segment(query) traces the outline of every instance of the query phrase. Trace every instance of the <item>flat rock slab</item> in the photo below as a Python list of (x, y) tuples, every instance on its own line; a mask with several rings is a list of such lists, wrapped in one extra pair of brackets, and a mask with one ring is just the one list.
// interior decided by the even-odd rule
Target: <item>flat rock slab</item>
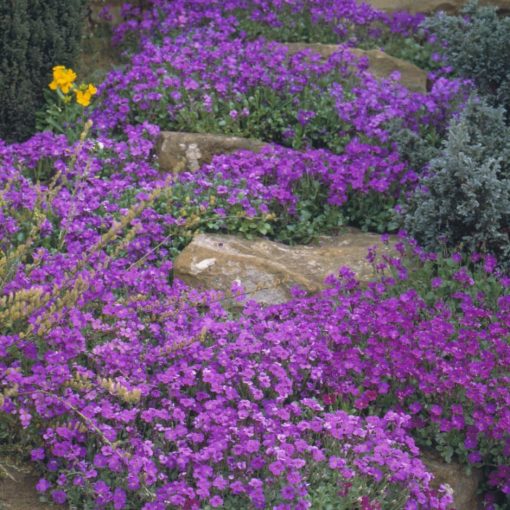
[[(445, 11), (449, 13), (459, 13), (466, 4), (468, 0), (365, 0), (369, 4), (380, 10), (387, 12), (406, 11), (414, 13), (421, 13), (430, 14), (439, 11)], [(506, 12), (510, 11), (510, 0), (481, 0), (481, 5), (491, 5), (497, 7), (502, 11)]]
[[(400, 82), (410, 90), (416, 92), (426, 92), (427, 88), (427, 72), (408, 61), (394, 57), (378, 49), (366, 50), (354, 48), (349, 50), (358, 58), (367, 57), (369, 66), (368, 70), (376, 77), (380, 79), (386, 78), (393, 72), (398, 71), (400, 74)], [(308, 49), (318, 53), (325, 59), (328, 58), (342, 47), (332, 44), (326, 44), (286, 43), (291, 55), (303, 50)]]
[(228, 293), (234, 282), (240, 283), (247, 293), (247, 298), (263, 304), (276, 304), (285, 302), (291, 299), (291, 289), (296, 286), (313, 293), (325, 288), (324, 280), (328, 275), (337, 274), (340, 266), (349, 266), (357, 275), (360, 280), (367, 281), (374, 276), (372, 267), (366, 260), (368, 248), (375, 245), (379, 246), (379, 252), (389, 252), (389, 248), (382, 244), (378, 235), (363, 233), (354, 229), (350, 229), (343, 234), (333, 237), (323, 237), (317, 245), (307, 246), (289, 246), (263, 239), (249, 240), (233, 236), (212, 234), (198, 234), (176, 259), (174, 265), (175, 275), (193, 287), (220, 290)]
[(215, 155), (235, 152), (239, 150), (245, 150), (260, 151), (266, 144), (258, 140), (229, 136), (212, 134), (162, 131), (156, 143), (156, 153), (161, 170), (177, 173), (181, 171), (194, 171), (204, 164), (210, 163)]
[(480, 471), (473, 467), (470, 474), (467, 474), (465, 466), (453, 462), (448, 464), (443, 460), (429, 453), (425, 453), (422, 457), (422, 460), (428, 469), (434, 476), (433, 486), (436, 488), (443, 484), (449, 485), (453, 492), (454, 502), (454, 506), (456, 510), (477, 510), (482, 508), (481, 500), (477, 493), (482, 479)]

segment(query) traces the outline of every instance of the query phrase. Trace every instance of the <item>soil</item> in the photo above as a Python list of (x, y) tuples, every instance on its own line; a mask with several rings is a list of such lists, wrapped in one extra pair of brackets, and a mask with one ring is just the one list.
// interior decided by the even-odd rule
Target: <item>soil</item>
[[(40, 497), (35, 488), (38, 478), (29, 465), (24, 465), (0, 458), (0, 510), (55, 510), (64, 508), (41, 502)], [(5, 469), (7, 472), (10, 476), (6, 476)]]

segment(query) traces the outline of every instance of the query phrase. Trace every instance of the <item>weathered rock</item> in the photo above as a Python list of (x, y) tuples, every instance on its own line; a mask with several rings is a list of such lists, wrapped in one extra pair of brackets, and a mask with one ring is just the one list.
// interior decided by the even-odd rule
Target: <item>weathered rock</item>
[[(420, 12), (427, 14), (439, 11), (445, 11), (449, 13), (458, 13), (467, 2), (467, 0), (367, 0), (367, 2), (376, 8), (386, 12), (407, 11), (414, 13)], [(481, 0), (481, 5), (492, 5), (499, 8), (502, 11), (510, 11), (510, 0)]]
[(473, 467), (471, 474), (468, 475), (465, 467), (455, 463), (447, 463), (435, 456), (429, 453), (425, 453), (422, 457), (424, 463), (435, 478), (432, 485), (436, 488), (443, 484), (449, 485), (453, 492), (454, 500), (454, 506), (456, 510), (476, 510), (481, 508), (481, 500), (477, 493), (481, 480), (481, 472)]
[(368, 50), (354, 49), (350, 51), (359, 58), (367, 56), (369, 64), (369, 70), (378, 78), (387, 78), (392, 72), (397, 71), (400, 73), (400, 82), (411, 91), (420, 92), (426, 92), (427, 88), (427, 72), (412, 63), (402, 59), (394, 57), (380, 50), (376, 49)]
[(237, 137), (212, 134), (176, 132), (165, 131), (160, 133), (156, 146), (156, 152), (161, 170), (176, 172), (187, 170), (196, 170), (203, 164), (209, 163), (215, 155), (220, 154), (229, 153), (243, 149), (257, 151), (263, 148), (266, 144), (258, 140)]
[[(248, 240), (233, 236), (210, 234), (199, 234), (177, 258), (174, 267), (176, 276), (194, 287), (229, 291), (234, 281), (240, 283), (252, 299), (264, 304), (273, 304), (285, 302), (291, 298), (291, 288), (297, 286), (309, 292), (317, 292), (325, 287), (324, 280), (326, 276), (337, 273), (340, 266), (349, 266), (361, 280), (369, 280), (373, 275), (372, 266), (365, 260), (368, 248), (374, 245), (382, 246), (378, 235), (363, 233), (354, 229), (349, 229), (343, 234), (333, 237), (324, 237), (314, 246), (288, 246), (264, 239)], [(380, 249), (388, 252), (387, 246)]]
[[(409, 89), (416, 92), (425, 92), (427, 85), (427, 73), (415, 65), (405, 60), (394, 57), (378, 49), (364, 50), (355, 48), (350, 50), (358, 58), (367, 57), (369, 64), (369, 71), (378, 78), (385, 78), (395, 71), (400, 72), (400, 82)], [(305, 49), (310, 49), (317, 52), (325, 59), (329, 57), (339, 49), (339, 46), (332, 44), (317, 44), (295, 43), (288, 43), (289, 53), (294, 54)]]

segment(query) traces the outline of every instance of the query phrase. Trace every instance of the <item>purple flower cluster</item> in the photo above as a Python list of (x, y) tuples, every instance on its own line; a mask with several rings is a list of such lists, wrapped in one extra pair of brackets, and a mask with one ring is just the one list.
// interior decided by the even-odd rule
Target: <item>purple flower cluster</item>
[(176, 32), (206, 25), (213, 26), (220, 30), (229, 30), (242, 31), (245, 27), (244, 19), (258, 26), (280, 29), (290, 22), (307, 20), (311, 26), (326, 26), (334, 36), (337, 43), (346, 41), (359, 42), (360, 36), (366, 39), (379, 37), (384, 30), (406, 36), (414, 33), (423, 19), (423, 15), (414, 15), (404, 12), (399, 12), (389, 15), (375, 9), (367, 3), (350, 0), (299, 0), (291, 2), (279, 0), (261, 0), (254, 2), (250, 0), (233, 0), (204, 2), (199, 0), (149, 0), (149, 5), (142, 10), (138, 6), (125, 5), (123, 10), (124, 22), (117, 27), (115, 37), (118, 42), (129, 34), (142, 35), (151, 39), (156, 33), (160, 36), (170, 35)]
[[(90, 142), (71, 168), (73, 149), (66, 147), (61, 138), (42, 135), (26, 144), (2, 148), (9, 176), (5, 181), (4, 203), (21, 212), (33, 207), (42, 189), (20, 174), (45, 156), (55, 156), (65, 182), (77, 185), (62, 188), (47, 206), (57, 217), (57, 227), (66, 234), (59, 252), (41, 247), (34, 253), (34, 264), (21, 265), (4, 292), (37, 287), (46, 291), (75, 284), (78, 277), (86, 284), (77, 304), (54, 315), (49, 328), (42, 333), (39, 317), (51, 307), (51, 301), (27, 318), (35, 330), (31, 338), (7, 329), (0, 338), (1, 385), (5, 393), (2, 411), (18, 416), (24, 428), (42, 431), (43, 443), (33, 451), (33, 459), (45, 464), (48, 474), (38, 485), (40, 491), (50, 491), (55, 502), (62, 502), (78, 489), (99, 508), (125, 508), (128, 500), (145, 509), (201, 507), (203, 501), (218, 507), (231, 494), (261, 509), (272, 503), (281, 508), (308, 508), (307, 480), (316, 465), (339, 472), (342, 490), (359, 476), (399, 486), (406, 495), (408, 508), (449, 508), (449, 495), (437, 496), (429, 488), (430, 477), (417, 458), (418, 452), (407, 430), (431, 427), (440, 434), (461, 433), (470, 462), (480, 463), (486, 442), (503, 453), (508, 449), (508, 384), (510, 311), (508, 295), (501, 295), (496, 312), (463, 292), (455, 295), (461, 310), (455, 314), (439, 301), (429, 307), (411, 290), (390, 296), (391, 283), (378, 283), (363, 291), (349, 273), (319, 296), (296, 299), (288, 304), (266, 309), (248, 303), (238, 318), (230, 319), (217, 294), (196, 292), (168, 279), (171, 263), (148, 257), (140, 268), (135, 261), (163, 238), (162, 219), (149, 206), (137, 221), (140, 230), (122, 255), (111, 258), (105, 248), (80, 267), (84, 252), (124, 213), (120, 204), (130, 190), (139, 201), (161, 184), (161, 176), (145, 163), (151, 149), (143, 134), (154, 134), (151, 127), (127, 128), (127, 142)], [(508, 490), (504, 464), (490, 477), (502, 490)], [(466, 272), (459, 267), (458, 284), (471, 286)], [(345, 410), (372, 411), (365, 420)], [(291, 188), (292, 175), (280, 175)], [(23, 195), (15, 191), (18, 183), (25, 187)]]
[[(351, 191), (362, 193), (376, 192), (380, 194), (391, 194), (413, 186), (418, 177), (400, 161), (398, 153), (354, 140), (346, 146), (345, 152), (341, 155), (334, 155), (324, 150), (311, 150), (300, 152), (277, 146), (269, 146), (256, 153), (249, 151), (242, 151), (232, 155), (215, 156), (211, 164), (203, 166), (198, 172), (182, 174), (179, 181), (193, 183), (196, 195), (200, 196), (209, 190), (214, 194), (229, 194), (229, 204), (245, 203), (247, 210), (253, 202), (260, 201), (268, 206), (284, 207), (292, 213), (301, 197), (295, 191), (297, 185), (305, 179), (312, 179), (321, 182), (329, 191), (329, 200), (331, 204), (338, 206), (345, 204)], [(223, 186), (218, 186), (216, 182), (224, 182)]]
[[(128, 9), (120, 34), (133, 31), (146, 36), (127, 68), (111, 72), (101, 87), (102, 100), (94, 113), (95, 137), (70, 146), (64, 137), (42, 132), (21, 145), (0, 144), (0, 346), (0, 413), (15, 416), (27, 434), (36, 438), (31, 458), (46, 472), (36, 487), (57, 502), (108, 510), (230, 508), (304, 509), (313, 507), (316, 488), (327, 478), (340, 502), (359, 494), (354, 506), (368, 510), (387, 508), (395, 498), (404, 509), (451, 509), (452, 499), (446, 488), (435, 491), (416, 444), (455, 445), (457, 458), (475, 465), (491, 466), (488, 482), (507, 497), (510, 477), (510, 298), (507, 278), (496, 279), (497, 299), (473, 292), (474, 276), (454, 257), (451, 293), (439, 276), (431, 279), (432, 298), (406, 286), (407, 270), (399, 256), (385, 261), (400, 278), (383, 278), (363, 288), (346, 268), (319, 295), (307, 296), (297, 289), (292, 302), (265, 308), (242, 298), (233, 312), (220, 293), (194, 290), (172, 277), (173, 234), (194, 224), (178, 212), (192, 202), (203, 215), (229, 216), (228, 207), (242, 208), (246, 217), (282, 210), (294, 214), (302, 198), (297, 185), (309, 179), (325, 185), (330, 206), (345, 206), (352, 192), (394, 197), (417, 184), (419, 172), (408, 167), (390, 136), (389, 125), (396, 121), (413, 132), (442, 131), (464, 92), (464, 82), (437, 78), (428, 93), (411, 93), (392, 78), (379, 82), (344, 48), (325, 61), (309, 50), (290, 56), (285, 45), (240, 37), (239, 12), (251, 5), (250, 19), (279, 28), (282, 13), (309, 11), (313, 23), (335, 25), (340, 39), (349, 40), (348, 25), (372, 31), (384, 26), (403, 35), (418, 19), (402, 14), (390, 18), (361, 3), (321, 0), (290, 2), (277, 0), (210, 2), (199, 0), (151, 1), (145, 14)], [(257, 154), (246, 152), (217, 157), (197, 172), (173, 176), (161, 175), (153, 160), (153, 145), (160, 128), (222, 120), (224, 131), (252, 133), (254, 106), (270, 98), (287, 103), (279, 129), (302, 138), (302, 151), (271, 145)], [(336, 147), (316, 148), (326, 135), (340, 140)], [(485, 272), (494, 272), (495, 260), (485, 258)], [(187, 196), (174, 197), (176, 189), (185, 189)]]
[[(98, 128), (114, 130), (126, 122), (135, 123), (142, 119), (172, 130), (206, 130), (267, 139), (281, 143), (290, 138), (295, 142), (297, 135), (303, 146), (326, 146), (338, 153), (343, 147), (338, 143), (343, 137), (360, 138), (364, 141), (388, 142), (387, 126), (390, 121), (400, 120), (403, 126), (416, 131), (427, 129), (443, 132), (450, 116), (465, 96), (465, 82), (439, 78), (428, 93), (412, 93), (394, 79), (378, 81), (365, 68), (365, 62), (359, 61), (345, 48), (341, 48), (324, 63), (318, 53), (306, 49), (290, 57), (288, 48), (284, 45), (259, 39), (247, 42), (238, 38), (231, 39), (231, 34), (207, 28), (164, 39), (160, 45), (148, 40), (133, 57), (127, 68), (111, 72), (100, 88), (102, 103), (94, 118)], [(267, 120), (276, 112), (274, 123)], [(266, 132), (260, 132), (260, 125), (266, 127)], [(328, 136), (336, 141), (328, 144)]]
[[(196, 292), (168, 279), (171, 264), (150, 263), (139, 269), (129, 256), (111, 260), (98, 252), (78, 276), (87, 285), (77, 304), (52, 317), (51, 327), (42, 333), (38, 310), (27, 319), (35, 331), (29, 338), (14, 331), (0, 336), (1, 387), (6, 390), (1, 410), (18, 416), (24, 428), (40, 431), (43, 442), (31, 452), (33, 460), (44, 464), (49, 474), (36, 485), (40, 492), (50, 492), (55, 503), (65, 503), (68, 494), (78, 490), (97, 508), (124, 509), (128, 503), (144, 509), (199, 508), (205, 500), (213, 507), (221, 506), (226, 493), (243, 498), (257, 508), (266, 508), (269, 497), (279, 509), (308, 508), (306, 479), (311, 466), (317, 464), (336, 471), (346, 483), (358, 475), (400, 486), (408, 500), (408, 508), (449, 508), (450, 496), (438, 496), (429, 489), (430, 476), (417, 458), (418, 451), (406, 431), (408, 418), (396, 413), (363, 419), (338, 410), (326, 411), (320, 401), (325, 343), (311, 343), (305, 335), (294, 341), (294, 325), (274, 318), (275, 312), (248, 305), (240, 319), (231, 321), (215, 295)], [(38, 286), (49, 292), (56, 285), (64, 286), (84, 246), (79, 247), (71, 234), (66, 249), (55, 255), (38, 250), (36, 266), (21, 267), (7, 290)], [(94, 204), (83, 203), (83, 211), (76, 212), (84, 197), (78, 192), (75, 200), (68, 197), (68, 214), (80, 225)]]

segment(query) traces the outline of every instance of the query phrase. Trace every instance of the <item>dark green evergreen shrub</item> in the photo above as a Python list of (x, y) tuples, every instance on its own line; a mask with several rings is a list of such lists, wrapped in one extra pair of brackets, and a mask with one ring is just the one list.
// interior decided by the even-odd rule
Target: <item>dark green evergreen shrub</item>
[(52, 66), (59, 65), (72, 66), (78, 53), (81, 37), (81, 29), (85, 0), (0, 0), (0, 137), (9, 141), (26, 139), (35, 131), (35, 115), (44, 103), (43, 92), (51, 79)]
[(402, 159), (415, 171), (419, 173), (424, 169), (431, 160), (440, 154), (441, 143), (446, 133), (438, 133), (433, 127), (425, 127), (418, 133), (402, 126), (402, 121), (395, 119), (388, 123), (388, 130), (391, 142), (397, 146)]
[(503, 264), (510, 268), (510, 145), (510, 131), (505, 122), (505, 113), (503, 109), (489, 106), (485, 101), (475, 98), (470, 100), (462, 114), (452, 122), (441, 155), (431, 161), (428, 176), (409, 204), (405, 220), (405, 227), (425, 248), (438, 251), (442, 246), (467, 252), (495, 253)]
[(478, 87), (480, 93), (487, 96), (493, 104), (502, 105), (510, 112), (510, 17), (499, 17), (495, 7), (478, 7), (478, 1), (473, 0), (467, 4), (460, 16), (449, 16), (441, 12), (425, 22), (424, 27), (432, 32), (437, 38), (438, 49), (444, 54), (448, 65), (452, 66), (455, 72), (461, 76), (473, 79)]

